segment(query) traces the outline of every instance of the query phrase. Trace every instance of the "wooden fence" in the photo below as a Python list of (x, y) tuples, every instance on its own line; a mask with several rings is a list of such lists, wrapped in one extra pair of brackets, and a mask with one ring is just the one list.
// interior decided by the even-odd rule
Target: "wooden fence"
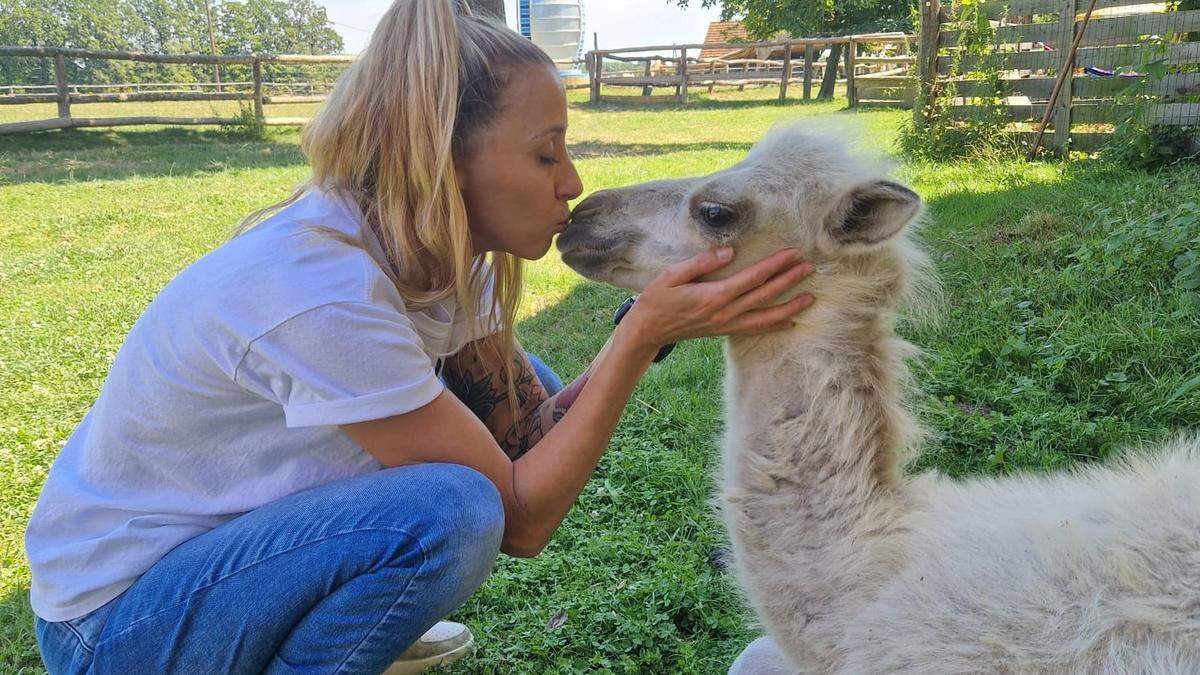
[[(57, 48), (0, 46), (0, 57), (39, 57), (53, 60), (54, 85), (9, 86), (7, 94), (0, 94), (0, 105), (39, 103), (57, 103), (57, 117), (45, 119), (0, 124), (0, 134), (83, 127), (102, 127), (153, 124), (176, 125), (200, 124), (205, 125), (237, 123), (239, 118), (153, 116), (88, 118), (72, 116), (71, 104), (117, 102), (206, 101), (243, 101), (251, 105), (256, 118), (268, 125), (301, 125), (307, 118), (265, 116), (264, 106), (272, 104), (319, 102), (325, 100), (325, 94), (315, 92), (266, 95), (263, 88), (270, 83), (262, 78), (262, 64), (328, 64), (351, 63), (355, 57), (342, 55), (167, 55)], [(195, 83), (172, 83), (108, 85), (81, 85), (68, 82), (66, 59), (105, 59), (160, 63), (204, 65), (249, 65), (252, 78), (244, 82), (226, 82), (210, 90)]]
[[(916, 88), (909, 72), (916, 59), (911, 52), (917, 36), (900, 33), (879, 34), (797, 39), (747, 43), (712, 43), (634, 47), (588, 52), (586, 61), (590, 76), (590, 97), (592, 102), (673, 102), (686, 105), (690, 87), (705, 86), (711, 92), (716, 85), (776, 84), (779, 88), (779, 100), (786, 100), (790, 83), (802, 85), (802, 100), (811, 100), (813, 83), (822, 79), (826, 66), (819, 53), (836, 45), (843, 46), (838, 82), (845, 84), (848, 103), (852, 107), (861, 103), (869, 105), (912, 106)], [(709, 50), (726, 50), (748, 56), (731, 58), (697, 58), (688, 52), (700, 53)], [(604, 94), (604, 86), (641, 88), (641, 96), (613, 96)], [(642, 68), (617, 73), (605, 71), (605, 61), (642, 64)], [(655, 87), (674, 89), (671, 95), (652, 95)], [(636, 54), (642, 52), (671, 50), (672, 56)]]
[[(1200, 10), (1177, 10), (1174, 3), (1153, 3), (1146, 0), (1096, 0), (1094, 12), (1084, 28), (1083, 17), (1091, 0), (984, 0), (978, 7), (994, 27), (994, 39), (986, 54), (970, 56), (958, 53), (964, 28), (938, 0), (923, 0), (921, 11), (921, 46), (918, 68), (925, 98), (922, 109), (951, 81), (956, 93), (949, 112), (957, 119), (966, 119), (992, 108), (979, 102), (979, 98), (999, 95), (1000, 109), (1012, 120), (1015, 133), (1030, 136), (1044, 117), (1057, 74), (1067, 71), (1044, 141), (1053, 151), (1100, 149), (1107, 141), (1114, 125), (1129, 116), (1131, 109), (1122, 93), (1133, 83), (1145, 84), (1143, 93), (1153, 98), (1140, 110), (1148, 124), (1200, 126), (1200, 42), (1194, 41), (1200, 30)], [(970, 76), (985, 66), (999, 70), (1001, 89), (997, 93), (985, 82)], [(1169, 70), (1165, 76), (1144, 82), (1146, 65), (1158, 59)], [(1065, 68), (1071, 45), (1082, 29), (1083, 33), (1073, 67)], [(956, 56), (961, 60), (960, 73), (951, 73)]]

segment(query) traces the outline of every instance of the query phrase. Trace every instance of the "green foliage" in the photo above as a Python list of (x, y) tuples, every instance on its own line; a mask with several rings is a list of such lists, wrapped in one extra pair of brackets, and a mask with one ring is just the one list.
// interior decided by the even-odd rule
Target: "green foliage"
[(1108, 208), (1101, 209), (1085, 231), (1103, 236), (1086, 241), (1072, 254), (1073, 264), (1070, 269), (1075, 271), (1098, 266), (1106, 273), (1136, 279), (1166, 279), (1168, 275), (1170, 287), (1180, 294), (1182, 307), (1200, 310), (1200, 207), (1194, 202), (1188, 202), (1141, 218), (1129, 218)]
[[(0, 0), (0, 44), (46, 46), (157, 53), (211, 53), (203, 0)], [(318, 54), (339, 53), (344, 47), (341, 37), (329, 25), (325, 9), (313, 0), (212, 0), (212, 10), (218, 50), (221, 54), (248, 53), (291, 53)], [(139, 63), (124, 61), (67, 59), (68, 76), (71, 83), (84, 84), (167, 81), (189, 82), (213, 80), (212, 66)], [(52, 83), (54, 78), (47, 59), (0, 59), (0, 84)], [(248, 77), (247, 67), (230, 68), (225, 80)], [(275, 82), (286, 78), (287, 70), (269, 73)]]
[[(938, 89), (928, 98), (929, 103), (922, 112), (922, 122), (906, 121), (899, 134), (898, 147), (908, 156), (929, 159), (946, 159), (965, 156), (992, 157), (1013, 154), (1017, 148), (1013, 135), (1005, 132), (1010, 122), (1003, 105), (1003, 83), (998, 66), (993, 63), (969, 72), (964, 67), (965, 62), (991, 53), (995, 40), (995, 31), (976, 1), (966, 0), (955, 4), (951, 19), (960, 25), (959, 50), (955, 52), (947, 77), (935, 85)], [(964, 116), (962, 108), (955, 108), (955, 101), (960, 95), (953, 81), (965, 76), (982, 85), (983, 95), (971, 97), (975, 102)], [(921, 92), (917, 100), (926, 100), (926, 92)]]
[(1104, 156), (1109, 160), (1134, 169), (1152, 170), (1181, 162), (1197, 160), (1200, 156), (1200, 129), (1176, 125), (1169, 125), (1147, 122), (1147, 112), (1163, 99), (1151, 93), (1153, 87), (1176, 70), (1167, 64), (1166, 51), (1168, 42), (1160, 37), (1154, 44), (1155, 49), (1148, 50), (1142, 62), (1135, 70), (1143, 75), (1136, 79), (1117, 96), (1118, 104), (1129, 106), (1129, 111), (1116, 125), (1112, 136), (1104, 151)]
[(1198, 143), (1198, 129), (1191, 127), (1155, 124), (1140, 124), (1132, 120), (1127, 120), (1115, 128), (1111, 139), (1105, 149), (1106, 156), (1112, 160), (1135, 169), (1152, 170), (1184, 161), (1195, 161), (1200, 155)]
[[(881, 31), (911, 31), (914, 25), (913, 20), (917, 10), (917, 0), (850, 0), (834, 2), (827, 0), (699, 0), (703, 7), (721, 6), (723, 20), (739, 18), (751, 35), (759, 39), (770, 39), (782, 31), (796, 37), (823, 35), (835, 35)], [(692, 0), (670, 0), (682, 7), (688, 7)]]
[(263, 120), (256, 115), (253, 105), (239, 102), (237, 114), (234, 121), (221, 126), (235, 136), (245, 140), (254, 141), (262, 141), (267, 139), (267, 127)]

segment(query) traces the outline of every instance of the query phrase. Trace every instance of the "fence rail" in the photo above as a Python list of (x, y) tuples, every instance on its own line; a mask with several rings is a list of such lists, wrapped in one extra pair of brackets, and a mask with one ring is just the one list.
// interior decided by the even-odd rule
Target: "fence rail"
[[(346, 55), (264, 55), (256, 54), (216, 56), (199, 54), (171, 55), (45, 47), (0, 46), (0, 57), (34, 57), (51, 59), (56, 83), (49, 85), (8, 85), (0, 88), (11, 93), (0, 94), (0, 105), (39, 103), (57, 103), (57, 116), (53, 118), (0, 124), (0, 135), (56, 129), (154, 124), (175, 125), (207, 125), (237, 123), (240, 119), (231, 117), (138, 116), (91, 118), (72, 116), (72, 104), (119, 102), (206, 101), (243, 101), (251, 105), (255, 118), (266, 125), (300, 125), (306, 118), (265, 116), (264, 106), (272, 104), (320, 102), (327, 94), (316, 92), (311, 83), (279, 83), (263, 81), (262, 64), (289, 64), (302, 65), (351, 63), (355, 57)], [(218, 64), (250, 65), (252, 77), (248, 81), (219, 83), (171, 83), (90, 85), (69, 83), (66, 65), (66, 58), (77, 60), (90, 59), (123, 60), (154, 63), (203, 65)], [(306, 89), (308, 93), (267, 95), (263, 88), (273, 85)], [(82, 93), (86, 90), (118, 89), (127, 89), (119, 92)], [(214, 87), (213, 91), (180, 89), (180, 87)], [(173, 90), (153, 89), (162, 87), (177, 87)]]
[[(845, 83), (848, 105), (911, 106), (915, 99), (915, 80), (908, 79), (902, 84), (876, 82), (881, 78), (907, 77), (916, 60), (912, 52), (917, 36), (900, 33), (805, 38), (745, 43), (701, 43), (677, 45), (657, 45), (593, 51), (586, 54), (591, 102), (674, 102), (686, 106), (690, 87), (706, 85), (711, 93), (715, 85), (778, 84), (780, 101), (787, 99), (789, 84), (801, 84), (803, 101), (811, 99), (813, 80), (824, 76), (828, 64), (818, 56), (822, 50), (836, 46), (843, 48), (838, 65), (839, 83)], [(641, 88), (641, 96), (611, 96), (604, 93), (605, 86)], [(643, 65), (642, 71), (605, 72), (605, 61)], [(702, 53), (712, 49), (753, 56), (699, 58), (688, 52)], [(674, 88), (674, 95), (653, 95), (654, 88)], [(672, 50), (672, 56), (637, 54), (644, 52)], [(873, 46), (877, 49), (860, 53), (860, 49)]]
[[(1085, 25), (1082, 19), (1090, 0), (985, 0), (977, 7), (992, 23), (993, 34), (986, 55), (960, 54), (964, 28), (939, 0), (921, 0), (921, 43), (918, 60), (921, 100), (916, 117), (918, 124), (925, 122), (923, 111), (951, 84), (956, 95), (948, 112), (958, 120), (997, 110), (1013, 121), (1012, 131), (1023, 138), (1035, 132), (1042, 121), (1058, 76), (1062, 74), (1061, 94), (1048, 122), (1047, 147), (1060, 154), (1068, 149), (1096, 150), (1109, 138), (1113, 128), (1135, 111), (1128, 93), (1134, 88), (1141, 101), (1135, 110), (1145, 124), (1200, 126), (1200, 9), (1178, 9), (1176, 5), (1145, 0), (1097, 0), (1093, 14)], [(1000, 73), (999, 86), (970, 77), (971, 72), (986, 69)], [(1150, 64), (1167, 70), (1165, 75), (1152, 77), (1145, 72)], [(1069, 62), (1069, 47), (1078, 37), (1080, 48)], [(999, 106), (979, 100), (985, 98), (1000, 100)]]

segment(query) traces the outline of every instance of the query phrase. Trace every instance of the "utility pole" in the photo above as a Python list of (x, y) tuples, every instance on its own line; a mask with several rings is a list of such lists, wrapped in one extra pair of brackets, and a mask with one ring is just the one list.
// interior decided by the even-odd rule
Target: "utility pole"
[[(217, 57), (217, 52), (211, 8), (210, 0), (204, 0), (211, 54)], [(220, 63), (213, 62), (214, 74), (217, 93), (222, 91), (220, 71)]]
[(473, 11), (479, 14), (493, 17), (503, 22), (506, 20), (504, 5), (504, 0), (467, 0), (467, 4), (471, 7)]

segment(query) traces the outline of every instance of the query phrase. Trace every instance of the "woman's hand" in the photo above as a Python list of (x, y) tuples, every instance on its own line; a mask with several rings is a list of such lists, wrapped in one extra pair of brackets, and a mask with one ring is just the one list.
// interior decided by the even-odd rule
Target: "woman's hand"
[(635, 331), (640, 340), (656, 349), (661, 345), (697, 337), (733, 335), (755, 335), (781, 330), (792, 326), (791, 318), (814, 303), (813, 295), (805, 293), (780, 304), (771, 304), (811, 273), (813, 268), (796, 249), (785, 249), (729, 277), (720, 280), (699, 282), (694, 280), (728, 265), (733, 259), (733, 249), (725, 247), (711, 250), (669, 268), (648, 285), (622, 322), (622, 327)]

